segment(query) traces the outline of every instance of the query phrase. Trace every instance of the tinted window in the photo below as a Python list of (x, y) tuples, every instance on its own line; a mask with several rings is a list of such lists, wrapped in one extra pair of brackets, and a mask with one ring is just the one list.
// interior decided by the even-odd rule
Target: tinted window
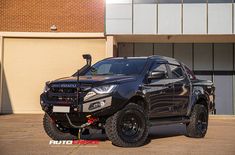
[(144, 67), (147, 60), (145, 59), (108, 59), (99, 62), (93, 65), (85, 74), (86, 75), (135, 75), (140, 74)]
[(167, 75), (167, 69), (165, 64), (162, 64), (156, 63), (152, 65), (150, 71), (156, 70), (154, 71), (164, 71)]
[(150, 71), (154, 71), (152, 70), (159, 71), (167, 71), (165, 64), (162, 64), (156, 63), (152, 65)]
[(184, 76), (183, 71), (181, 67), (176, 65), (169, 65), (170, 69), (172, 73), (172, 78), (182, 78)]

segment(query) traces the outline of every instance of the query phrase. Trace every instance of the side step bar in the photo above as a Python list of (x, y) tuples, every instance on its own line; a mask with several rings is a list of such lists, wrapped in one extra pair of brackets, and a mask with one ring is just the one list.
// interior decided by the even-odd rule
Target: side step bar
[(166, 118), (155, 118), (151, 119), (150, 117), (149, 124), (151, 126), (166, 125), (172, 124), (183, 123), (189, 123), (190, 121), (190, 119), (186, 117), (168, 117)]

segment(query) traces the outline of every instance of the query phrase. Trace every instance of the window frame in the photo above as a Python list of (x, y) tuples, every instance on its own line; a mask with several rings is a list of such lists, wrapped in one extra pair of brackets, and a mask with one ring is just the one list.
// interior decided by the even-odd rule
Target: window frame
[[(181, 66), (183, 65), (179, 65), (168, 63), (167, 65), (169, 72), (168, 70), (169, 74), (169, 79), (183, 79), (187, 77), (187, 74), (186, 76), (185, 71), (183, 67)], [(173, 75), (172, 71), (171, 70), (170, 65), (175, 66), (177, 66), (181, 68), (183, 75), (182, 76), (178, 78), (174, 78)]]
[[(147, 75), (148, 77), (149, 73), (153, 70), (151, 70), (154, 65), (157, 64), (162, 65), (163, 63), (164, 67), (165, 65), (166, 71), (167, 78), (163, 78), (166, 79), (170, 79), (170, 76), (167, 64), (168, 63), (164, 62), (153, 61), (148, 70)], [(161, 80), (163, 80), (162, 78)]]
[[(183, 65), (185, 72), (185, 74), (187, 74), (189, 80), (196, 80), (197, 79), (194, 73), (189, 67), (184, 64)], [(189, 77), (192, 76), (192, 78)], [(188, 71), (189, 71), (189, 72), (188, 73)]]

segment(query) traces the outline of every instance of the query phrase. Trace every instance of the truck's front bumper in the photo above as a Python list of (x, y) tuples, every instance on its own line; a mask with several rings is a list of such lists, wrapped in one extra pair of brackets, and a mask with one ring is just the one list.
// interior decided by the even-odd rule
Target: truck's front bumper
[(76, 113), (80, 112), (85, 113), (95, 113), (101, 110), (107, 109), (111, 106), (112, 102), (112, 96), (104, 96), (104, 97), (89, 101), (85, 102), (81, 102), (77, 104), (76, 102), (62, 101), (51, 101), (47, 99), (46, 94), (42, 94), (40, 97), (40, 103), (43, 111), (48, 112), (46, 113), (51, 113), (55, 112), (59, 113), (63, 113), (63, 111), (55, 111), (59, 109), (58, 108), (56, 109), (52, 107), (69, 107), (69, 111), (65, 111), (65, 112), (70, 113)]

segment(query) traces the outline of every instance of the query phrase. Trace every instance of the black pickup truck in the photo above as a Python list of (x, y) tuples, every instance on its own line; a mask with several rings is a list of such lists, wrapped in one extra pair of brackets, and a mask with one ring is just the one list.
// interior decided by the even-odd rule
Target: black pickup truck
[(187, 136), (200, 138), (206, 135), (208, 124), (208, 114), (215, 111), (215, 94), (214, 96), (215, 87), (211, 81), (205, 81), (197, 79), (189, 68), (182, 63), (172, 58), (160, 56), (138, 57), (124, 57), (108, 58), (98, 62), (91, 67), (91, 55), (82, 55), (88, 63), (72, 76), (58, 79), (53, 81), (47, 82), (44, 90), (40, 97), (40, 104), (45, 113), (43, 121), (45, 131), (53, 140), (65, 140), (78, 139), (80, 134), (89, 134), (89, 129), (99, 129), (106, 133), (107, 137), (111, 140), (114, 145), (125, 147), (134, 147), (144, 145), (148, 136), (148, 130), (150, 126), (167, 124), (182, 123), (186, 125)]

